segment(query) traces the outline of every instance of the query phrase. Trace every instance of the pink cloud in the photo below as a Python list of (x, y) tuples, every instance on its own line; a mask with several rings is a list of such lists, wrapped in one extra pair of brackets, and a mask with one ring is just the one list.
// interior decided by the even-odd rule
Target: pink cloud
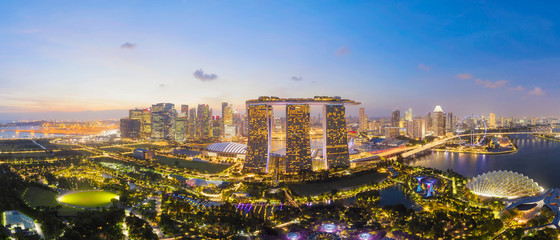
[(337, 56), (343, 56), (348, 55), (352, 52), (351, 51), (348, 47), (344, 46), (336, 50), (334, 54)]
[(508, 89), (515, 91), (524, 91), (525, 89), (524, 87), (519, 85), (519, 86), (515, 87), (511, 87)]
[(427, 65), (423, 64), (419, 64), (418, 67), (418, 68), (422, 70), (429, 71), (431, 67)]
[(529, 92), (529, 95), (542, 96), (546, 95), (546, 92), (539, 87), (534, 87), (534, 89)]
[(460, 73), (462, 74), (457, 74), (456, 77), (463, 80), (467, 80), (473, 78), (473, 76), (471, 74), (467, 73)]
[(487, 80), (476, 79), (475, 82), (475, 83), (479, 85), (483, 85), (486, 88), (490, 88), (494, 89), (496, 88), (500, 88), (506, 85), (507, 84), (507, 80), (499, 80), (494, 82)]

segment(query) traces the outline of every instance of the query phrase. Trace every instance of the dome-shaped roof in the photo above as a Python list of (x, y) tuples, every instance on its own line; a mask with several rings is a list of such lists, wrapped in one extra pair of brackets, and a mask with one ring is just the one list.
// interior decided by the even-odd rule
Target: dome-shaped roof
[(443, 112), (443, 111), (441, 107), (442, 106), (437, 105), (434, 110), (434, 112)]
[(247, 152), (247, 146), (243, 144), (231, 142), (226, 142), (224, 143), (215, 143), (208, 146), (207, 149), (208, 151), (217, 152), (227, 153), (242, 154), (246, 154)]
[(474, 178), (467, 183), (467, 187), (474, 193), (478, 195), (490, 197), (511, 198), (515, 198), (537, 194), (543, 191), (543, 188), (531, 179), (519, 173), (510, 171), (494, 171), (482, 174)]

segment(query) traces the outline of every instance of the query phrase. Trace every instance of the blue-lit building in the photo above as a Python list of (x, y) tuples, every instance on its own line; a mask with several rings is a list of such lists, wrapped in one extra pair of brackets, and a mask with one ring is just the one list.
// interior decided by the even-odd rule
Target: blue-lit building
[(154, 152), (151, 150), (136, 148), (133, 152), (133, 157), (139, 159), (146, 160), (150, 160), (154, 158), (155, 156)]

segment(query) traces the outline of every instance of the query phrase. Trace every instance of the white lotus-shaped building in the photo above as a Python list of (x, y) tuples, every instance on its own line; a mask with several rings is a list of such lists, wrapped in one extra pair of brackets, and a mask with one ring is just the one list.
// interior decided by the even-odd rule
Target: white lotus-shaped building
[(488, 197), (511, 198), (517, 198), (527, 196), (535, 195), (544, 191), (544, 189), (531, 179), (519, 173), (510, 171), (492, 171), (480, 175), (474, 178), (467, 183), (467, 186), (474, 194)]

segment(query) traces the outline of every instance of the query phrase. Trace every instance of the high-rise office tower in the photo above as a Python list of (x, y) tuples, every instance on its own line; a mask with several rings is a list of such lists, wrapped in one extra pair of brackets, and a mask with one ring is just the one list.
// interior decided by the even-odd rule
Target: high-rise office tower
[(399, 127), (400, 117), (400, 111), (398, 109), (394, 109), (392, 113), (391, 124), (392, 127)]
[(430, 112), (428, 112), (426, 118), (426, 132), (434, 131), (433, 130), (433, 120)]
[(421, 118), (417, 118), (413, 120), (413, 135), (412, 137), (416, 139), (423, 139), (425, 135), (426, 131), (426, 123), (425, 119)]
[(217, 138), (222, 136), (223, 132), (223, 123), (220, 117), (218, 116), (212, 116), (211, 124), (212, 128), (212, 136)]
[(445, 128), (446, 132), (453, 132), (455, 130), (455, 126), (453, 114), (451, 112), (447, 112), (449, 113), (446, 113), (445, 121)]
[(406, 121), (410, 121), (414, 120), (411, 118), (413, 117), (412, 112), (412, 108), (408, 108), (408, 109), (405, 113), (405, 119)]
[(193, 108), (189, 110), (189, 114), (187, 126), (188, 137), (191, 139), (193, 139), (197, 138), (197, 117), (196, 115), (197, 109)]
[(181, 106), (181, 115), (183, 116), (187, 116), (188, 118), (189, 106), (184, 104), (182, 105)]
[(129, 119), (138, 120), (139, 120), (140, 123), (139, 138), (147, 138), (151, 136), (151, 114), (149, 109), (140, 109), (136, 108), (138, 109), (130, 109), (129, 112)]
[(225, 105), (222, 115), (223, 128), (223, 132), (222, 135), (227, 138), (231, 138), (235, 136), (236, 134), (236, 126), (234, 125), (233, 106), (231, 105), (227, 105), (226, 107)]
[(179, 142), (183, 142), (186, 141), (187, 133), (187, 116), (180, 116), (175, 118), (173, 129), (173, 133), (175, 141)]
[(345, 167), (350, 165), (349, 158), (346, 127), (345, 110), (344, 105), (332, 104), (325, 104), (323, 107), (323, 155), (326, 166), (324, 167), (327, 169), (335, 167)]
[(198, 138), (206, 139), (212, 137), (212, 133), (213, 133), (212, 129), (211, 120), (212, 117), (210, 107), (206, 104), (199, 104), (197, 110), (197, 121), (196, 125), (197, 129), (197, 134)]
[(128, 138), (135, 139), (140, 137), (141, 122), (137, 119), (123, 118), (121, 119), (120, 120), (120, 128), (121, 138)]
[(368, 127), (367, 124), (367, 116), (365, 114), (365, 109), (363, 108), (359, 108), (359, 131), (362, 132), (366, 131)]
[(432, 130), (434, 134), (434, 136), (445, 136), (445, 124), (444, 113), (441, 107), (440, 105), (436, 106), (433, 113), (432, 126)]
[(174, 108), (174, 104), (170, 103), (159, 103), (152, 106), (151, 110), (152, 114), (152, 126), (151, 137), (155, 139), (172, 139), (172, 128), (173, 120), (177, 114)]
[(490, 113), (488, 124), (488, 127), (491, 128), (496, 128), (496, 117), (494, 113)]
[(302, 170), (312, 170), (312, 164), (310, 144), (310, 107), (306, 104), (287, 104), (286, 109), (286, 172), (292, 173), (296, 173)]
[(272, 106), (264, 104), (247, 105), (248, 125), (248, 133), (247, 156), (244, 165), (244, 171), (251, 172), (262, 172), (260, 173), (268, 172), (269, 155), (271, 138), (271, 125), (273, 117)]
[(412, 137), (413, 135), (413, 120), (406, 120), (406, 132), (409, 137)]

